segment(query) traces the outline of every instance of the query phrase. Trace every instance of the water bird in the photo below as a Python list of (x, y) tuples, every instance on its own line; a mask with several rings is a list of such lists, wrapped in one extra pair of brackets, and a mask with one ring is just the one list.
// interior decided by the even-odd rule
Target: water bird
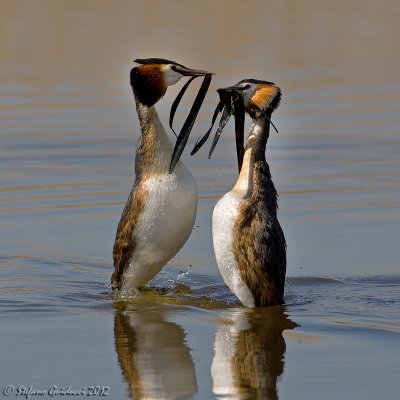
[[(197, 143), (191, 154), (193, 155), (207, 140), (218, 114), (223, 113), (209, 153), (210, 157), (230, 116), (234, 114), (235, 122), (236, 146), (239, 172), (239, 176), (232, 190), (224, 195), (215, 206), (212, 218), (213, 245), (218, 266), (226, 284), (245, 306), (250, 308), (284, 304), (284, 289), (286, 269), (286, 241), (277, 217), (278, 195), (271, 178), (270, 169), (265, 157), (266, 145), (269, 137), (272, 113), (280, 105), (281, 89), (272, 82), (253, 79), (245, 79), (230, 87), (218, 89), (220, 100), (215, 111), (210, 129)], [(244, 129), (246, 112), (252, 119), (252, 124), (245, 148), (244, 146)]]
[[(130, 79), (141, 129), (141, 137), (137, 144), (135, 164), (135, 181), (118, 224), (113, 251), (114, 271), (111, 278), (112, 287), (125, 291), (133, 288), (138, 289), (147, 284), (180, 249), (187, 240), (192, 230), (195, 219), (198, 199), (197, 186), (192, 174), (180, 159), (190, 133), (211, 81), (211, 73), (188, 68), (173, 61), (158, 58), (136, 59), (137, 66), (130, 71)], [(171, 128), (175, 112), (184, 93), (192, 80), (200, 76), (205, 77), (187, 118), (179, 134), (174, 149), (158, 116), (155, 105), (165, 93), (168, 86), (174, 85), (184, 76), (191, 77), (172, 104), (169, 123)]]

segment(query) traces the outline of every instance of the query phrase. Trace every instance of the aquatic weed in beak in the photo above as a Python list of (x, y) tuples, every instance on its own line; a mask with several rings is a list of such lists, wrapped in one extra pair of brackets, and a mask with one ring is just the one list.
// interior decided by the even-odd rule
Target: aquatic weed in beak
[(270, 123), (277, 133), (278, 131), (270, 118), (245, 92), (248, 87), (237, 85), (217, 90), (220, 100), (214, 112), (210, 128), (203, 136), (198, 139), (191, 153), (192, 156), (201, 148), (208, 139), (212, 130), (217, 117), (220, 112), (222, 112), (222, 114), (219, 125), (215, 134), (214, 139), (209, 152), (208, 158), (210, 159), (217, 143), (226, 124), (233, 114), (235, 118), (235, 135), (237, 156), (239, 172), (240, 172), (243, 160), (244, 152), (244, 133), (245, 115), (246, 111), (244, 102), (244, 98), (248, 100)]
[(211, 125), (209, 129), (197, 142), (191, 153), (192, 156), (200, 149), (207, 140), (211, 132), (217, 117), (220, 112), (223, 112), (209, 152), (208, 158), (210, 159), (223, 130), (231, 116), (235, 115), (235, 126), (236, 146), (239, 171), (240, 171), (242, 163), (244, 151), (244, 130), (245, 112), (243, 100), (241, 93), (232, 87), (233, 88), (218, 89), (217, 91), (220, 97), (220, 100), (214, 112)]
[[(191, 131), (210, 85), (212, 73), (206, 73), (204, 77), (202, 84), (192, 106), (188, 116), (185, 121), (178, 136), (173, 152), (169, 169), (169, 173), (171, 173), (175, 167), (185, 147)], [(172, 127), (174, 117), (178, 106), (184, 94), (192, 81), (200, 75), (193, 75), (183, 87), (174, 101), (171, 108), (169, 124), (174, 133), (175, 133)]]

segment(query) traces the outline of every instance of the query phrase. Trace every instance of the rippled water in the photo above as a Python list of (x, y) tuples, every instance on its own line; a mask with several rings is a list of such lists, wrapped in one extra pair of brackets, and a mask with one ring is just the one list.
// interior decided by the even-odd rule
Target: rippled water
[[(368, 4), (360, 1), (336, 2), (211, 2), (188, 5), (178, 2), (128, 2), (84, 1), (77, 10), (75, 3), (44, 0), (27, 2), (17, 1), (1, 3), (0, 138), (0, 311), (1, 391), (11, 384), (16, 392), (20, 385), (46, 391), (53, 385), (78, 389), (101, 386), (110, 398), (183, 399), (273, 399), (308, 398), (394, 399), (398, 397), (400, 309), (400, 274), (397, 248), (400, 231), (400, 113), (400, 56), (398, 47), (400, 7), (394, 0)], [(215, 89), (250, 76), (274, 81), (283, 88), (283, 102), (273, 119), (280, 133), (271, 135), (266, 154), (280, 198), (280, 218), (288, 243), (288, 275), (285, 307), (246, 311), (225, 287), (216, 268), (210, 236), (210, 216), (216, 200), (232, 187), (237, 175), (232, 125), (224, 133), (211, 161), (204, 150), (195, 157), (183, 156), (198, 181), (200, 196), (196, 226), (188, 243), (146, 291), (127, 300), (113, 295), (108, 284), (112, 270), (112, 246), (117, 223), (133, 181), (133, 153), (139, 130), (127, 74), (135, 57), (168, 57), (195, 68), (207, 69), (216, 73), (188, 147), (207, 129), (217, 98)], [(158, 107), (161, 118), (166, 122), (171, 104), (179, 90), (179, 85), (170, 89)], [(176, 116), (182, 122), (190, 106), (189, 94)]]

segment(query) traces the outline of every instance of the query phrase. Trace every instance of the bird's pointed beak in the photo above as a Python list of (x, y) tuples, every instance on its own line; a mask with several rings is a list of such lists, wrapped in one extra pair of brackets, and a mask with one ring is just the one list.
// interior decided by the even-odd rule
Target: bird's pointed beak
[(192, 77), (182, 89), (175, 100), (171, 108), (170, 119), (170, 127), (172, 128), (173, 117), (180, 101), (184, 93), (192, 80), (199, 76), (204, 76), (204, 79), (187, 118), (186, 119), (178, 136), (173, 152), (168, 173), (172, 173), (182, 154), (185, 147), (194, 124), (211, 82), (212, 74), (205, 71), (189, 69), (185, 69), (183, 75), (191, 76)]
[(190, 76), (195, 77), (202, 76), (213, 75), (215, 74), (207, 71), (185, 68), (186, 69), (181, 69), (180, 68), (179, 73), (184, 76)]
[(245, 88), (241, 86), (229, 86), (231, 87), (221, 88), (217, 90), (218, 93), (222, 93), (226, 92), (228, 93), (233, 91), (240, 92), (241, 92), (246, 89)]

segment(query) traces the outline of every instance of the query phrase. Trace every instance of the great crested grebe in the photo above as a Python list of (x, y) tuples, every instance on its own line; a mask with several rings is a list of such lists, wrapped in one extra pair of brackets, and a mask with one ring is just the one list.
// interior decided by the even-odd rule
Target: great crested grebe
[[(265, 157), (266, 146), (269, 136), (272, 112), (279, 106), (282, 91), (274, 83), (252, 79), (245, 79), (231, 87), (217, 90), (221, 98), (213, 118), (213, 124), (219, 111), (224, 111), (210, 152), (210, 156), (230, 115), (235, 115), (236, 143), (240, 175), (232, 190), (223, 196), (218, 202), (213, 211), (212, 224), (213, 242), (217, 263), (226, 284), (246, 307), (256, 307), (283, 304), (286, 267), (286, 241), (277, 217), (277, 193), (271, 178), (270, 169)], [(245, 112), (252, 118), (252, 125), (245, 149), (243, 143)], [(192, 151), (192, 155), (204, 143), (210, 132), (209, 130)]]
[[(147, 284), (180, 249), (189, 237), (195, 221), (198, 197), (196, 183), (192, 175), (179, 158), (183, 150), (211, 80), (211, 73), (203, 71), (190, 69), (173, 61), (155, 58), (134, 60), (140, 65), (132, 69), (130, 75), (142, 135), (137, 146), (135, 164), (135, 182), (124, 209), (117, 230), (113, 250), (114, 272), (111, 279), (112, 286), (121, 290), (140, 288)], [(184, 76), (192, 77), (182, 90), (174, 102), (171, 111), (170, 126), (178, 103), (191, 80), (199, 76), (204, 76), (203, 84), (179, 135), (174, 149), (169, 139), (155, 109), (155, 105), (166, 92), (167, 87), (178, 82)]]

